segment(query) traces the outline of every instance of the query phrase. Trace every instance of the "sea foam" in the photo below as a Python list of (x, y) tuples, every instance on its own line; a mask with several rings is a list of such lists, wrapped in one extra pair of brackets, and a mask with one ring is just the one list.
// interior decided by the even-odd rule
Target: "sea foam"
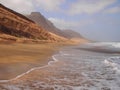
[(93, 46), (102, 46), (109, 47), (120, 48), (120, 42), (99, 42), (95, 43), (88, 43), (88, 45)]
[(104, 62), (107, 66), (111, 66), (113, 69), (114, 70), (119, 74), (120, 74), (120, 57), (116, 56), (118, 57), (111, 57), (107, 59), (104, 60)]

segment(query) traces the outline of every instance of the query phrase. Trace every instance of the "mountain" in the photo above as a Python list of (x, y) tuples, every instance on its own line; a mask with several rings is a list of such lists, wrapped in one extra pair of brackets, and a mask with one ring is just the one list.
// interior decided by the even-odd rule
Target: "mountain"
[[(61, 36), (55, 34), (46, 30), (46, 29), (47, 28), (43, 28), (46, 27), (48, 26), (44, 25), (42, 28), (43, 24), (40, 25), (39, 23), (39, 25), (35, 23), (35, 22), (30, 19), (29, 19), (23, 15), (16, 12), (6, 7), (1, 4), (0, 5), (0, 40), (2, 39), (6, 39), (8, 38), (7, 36), (11, 37), (9, 38), (9, 39), (13, 40), (11, 38), (12, 36), (15, 40), (15, 38), (23, 38), (36, 40), (57, 41), (63, 41), (67, 40), (67, 39)], [(47, 21), (48, 24), (52, 24), (50, 23)]]
[(26, 15), (26, 17), (33, 21), (43, 28), (44, 28), (48, 31), (56, 34), (63, 37), (68, 38), (69, 35), (65, 33), (61, 30), (55, 27), (53, 23), (47, 19), (39, 12), (33, 12), (29, 15)]
[(68, 38), (71, 38), (69, 39), (74, 38), (84, 38), (81, 34), (73, 30), (63, 30), (64, 33), (67, 34)]
[(55, 27), (53, 23), (47, 19), (39, 12), (33, 12), (29, 15), (26, 15), (26, 17), (38, 24), (40, 26), (44, 28), (48, 31), (54, 33), (58, 35), (69, 39), (74, 38), (83, 38), (79, 33), (74, 31), (75, 30), (61, 30)]

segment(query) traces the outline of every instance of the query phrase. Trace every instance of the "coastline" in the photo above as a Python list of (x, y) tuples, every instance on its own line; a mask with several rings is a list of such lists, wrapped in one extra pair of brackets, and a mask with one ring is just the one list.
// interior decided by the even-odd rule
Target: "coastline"
[(6, 83), (11, 82), (22, 77), (23, 76), (30, 73), (31, 72), (35, 70), (38, 70), (49, 66), (50, 64), (51, 66), (51, 62), (54, 63), (52, 62), (56, 62), (58, 61), (54, 58), (54, 54), (52, 57), (52, 60), (48, 61), (48, 63), (44, 64), (46, 65), (34, 67), (25, 72), (22, 73), (11, 79), (5, 80), (0, 80), (0, 83)]
[[(87, 42), (75, 43), (68, 42), (66, 43), (50, 43), (34, 44), (27, 44), (15, 43), (7, 45), (3, 44), (0, 45), (0, 48), (9, 50), (14, 49), (11, 51), (17, 50), (15, 49), (20, 50), (22, 50), (22, 54), (26, 53), (23, 51), (29, 50), (29, 52), (33, 51), (35, 52), (33, 53), (38, 52), (39, 55), (38, 56), (40, 55), (40, 57), (33, 56), (37, 58), (39, 58), (40, 62), (39, 60), (37, 63), (39, 62), (38, 66), (34, 66), (25, 71), (10, 79), (5, 80), (1, 80), (0, 83), (0, 89), (2, 90), (6, 89), (7, 90), (13, 89), (11, 90), (21, 89), (26, 87), (26, 83), (27, 85), (31, 85), (27, 88), (32, 88), (33, 90), (35, 82), (39, 81), (44, 80), (48, 82), (49, 82), (50, 81), (44, 78), (47, 77), (45, 76), (49, 77), (55, 73), (53, 73), (51, 72), (55, 70), (53, 69), (57, 69), (56, 68), (52, 68), (53, 70), (49, 69), (54, 65), (52, 65), (50, 64), (55, 63), (55, 65), (60, 66), (64, 64), (65, 63), (58, 63), (55, 56), (56, 56), (57, 53), (61, 50), (67, 47), (75, 46), (79, 44), (79, 45), (84, 43), (88, 43)], [(33, 59), (32, 57), (33, 61), (31, 59), (30, 62), (31, 62), (35, 61), (36, 63), (36, 60), (35, 58)], [(25, 58), (23, 61), (26, 62), (24, 61), (28, 62), (29, 60)], [(21, 69), (24, 70), (24, 67), (22, 67), (22, 68), (18, 66), (20, 70)], [(18, 60), (20, 62), (18, 62), (20, 65), (21, 61)], [(16, 62), (18, 61), (14, 61), (12, 62)], [(30, 53), (27, 54), (31, 55)], [(51, 83), (55, 83), (53, 82), (51, 82), (50, 80)], [(12, 51), (11, 54), (13, 54)], [(18, 84), (22, 83), (21, 84), (21, 85)], [(45, 89), (48, 90), (50, 89)], [(9, 61), (8, 63), (10, 63)], [(37, 89), (39, 90), (39, 88)], [(30, 60), (30, 57), (29, 58)], [(19, 86), (16, 86), (17, 85)]]
[(54, 61), (53, 55), (54, 55), (62, 48), (68, 46), (70, 46), (78, 44), (79, 43), (71, 42), (68, 42), (64, 43), (30, 43), (32, 44), (28, 43), (8, 43), (10, 44), (5, 43), (1, 43), (0, 46), (0, 83), (8, 82), (16, 79), (23, 76), (24, 75), (34, 70), (34, 69), (46, 67), (48, 65), (52, 62), (56, 61), (55, 59)]
[(27, 73), (35, 68), (39, 67), (43, 67), (49, 63), (52, 59), (51, 60), (51, 56), (59, 50), (58, 45), (56, 45), (52, 43), (35, 44), (19, 44), (13, 43), (15, 44), (8, 44), (10, 45), (5, 44), (1, 44), (0, 47), (0, 70), (1, 68), (0, 73), (1, 73), (0, 76), (1, 82), (7, 81), (11, 80), (16, 77), (16, 78), (20, 76), (24, 73), (26, 72)]
[[(119, 55), (116, 59), (116, 55), (112, 55), (101, 53), (92, 52), (80, 50), (77, 49), (78, 45), (74, 45), (76, 46), (66, 46), (59, 50), (60, 51), (51, 56), (56, 62), (51, 62), (50, 60), (49, 64), (42, 67), (40, 67), (36, 68), (29, 72), (20, 77), (8, 82), (0, 83), (0, 89), (3, 90), (63, 90), (61, 89), (70, 90), (76, 90), (76, 88), (79, 90), (84, 89), (88, 89), (92, 90), (95, 89), (95, 90), (99, 89), (101, 90), (105, 88), (105, 89), (118, 90), (119, 88), (119, 83), (118, 85), (119, 79), (119, 72), (118, 74), (119, 68), (119, 63), (116, 67), (117, 63), (114, 67), (113, 64), (114, 63), (116, 63), (116, 61), (120, 60)], [(114, 62), (112, 63), (111, 63), (111, 59)], [(115, 85), (116, 88), (112, 87)]]

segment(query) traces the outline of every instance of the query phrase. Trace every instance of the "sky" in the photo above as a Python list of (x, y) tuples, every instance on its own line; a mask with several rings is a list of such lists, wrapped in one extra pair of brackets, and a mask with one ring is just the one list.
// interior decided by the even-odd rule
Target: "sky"
[(13, 10), (18, 12), (22, 14), (29, 14), (32, 12), (39, 12), (43, 15), (49, 20), (57, 27), (63, 30), (66, 29), (71, 29), (78, 32), (85, 37), (91, 40), (104, 41), (119, 41), (120, 43), (120, 0), (0, 0), (0, 4), (1, 3), (9, 8), (13, 9)]

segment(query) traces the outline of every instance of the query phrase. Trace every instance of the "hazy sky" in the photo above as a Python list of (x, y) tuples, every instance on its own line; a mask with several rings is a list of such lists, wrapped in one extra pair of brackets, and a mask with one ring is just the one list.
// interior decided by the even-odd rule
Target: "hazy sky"
[(31, 12), (35, 11), (40, 12), (47, 18), (55, 24), (58, 28), (65, 29), (71, 29), (79, 32), (84, 36), (91, 39), (95, 40), (106, 41), (120, 41), (120, 0), (0, 0), (0, 3), (14, 10), (23, 14), (28, 14)]

